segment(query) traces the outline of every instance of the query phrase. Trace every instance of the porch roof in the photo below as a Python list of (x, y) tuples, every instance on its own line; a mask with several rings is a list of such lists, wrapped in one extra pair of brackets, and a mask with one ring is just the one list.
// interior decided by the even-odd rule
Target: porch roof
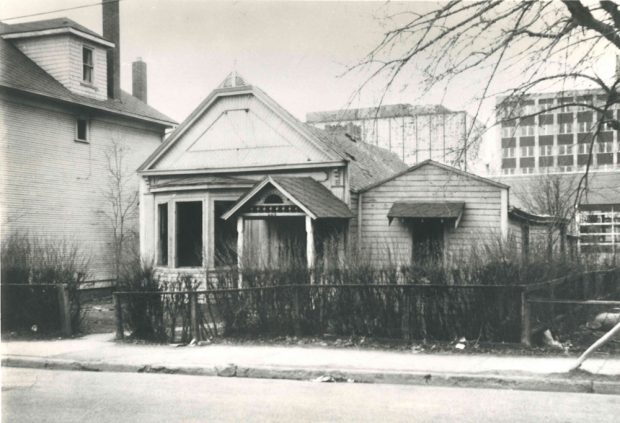
[(430, 218), (457, 219), (459, 220), (464, 210), (465, 204), (464, 202), (394, 202), (388, 213), (388, 218), (412, 218), (417, 219)]
[(272, 185), (292, 202), (294, 203), (309, 216), (314, 219), (323, 218), (352, 218), (353, 214), (345, 203), (334, 195), (331, 191), (311, 177), (283, 177), (269, 176), (257, 184), (228, 211), (221, 217), (226, 220), (237, 214), (243, 206), (251, 201), (254, 196), (268, 184)]

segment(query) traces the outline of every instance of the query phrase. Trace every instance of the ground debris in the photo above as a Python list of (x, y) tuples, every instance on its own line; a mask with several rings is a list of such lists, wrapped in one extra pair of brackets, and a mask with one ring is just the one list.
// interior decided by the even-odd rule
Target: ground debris
[(311, 381), (321, 383), (340, 383), (344, 382), (349, 383), (355, 383), (355, 380), (350, 378), (346, 378), (342, 376), (323, 375), (317, 377), (313, 379), (311, 379)]

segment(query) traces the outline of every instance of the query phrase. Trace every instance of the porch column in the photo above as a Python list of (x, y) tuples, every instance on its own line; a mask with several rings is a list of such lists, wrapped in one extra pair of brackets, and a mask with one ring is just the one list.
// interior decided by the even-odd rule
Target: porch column
[(244, 245), (244, 220), (243, 216), (237, 216), (237, 252), (238, 276), (238, 288), (242, 288), (243, 283), (242, 278), (243, 251)]
[(305, 219), (306, 238), (307, 242), (306, 248), (307, 262), (308, 269), (312, 269), (314, 266), (315, 253), (314, 246), (314, 236), (312, 219), (310, 216), (306, 216)]

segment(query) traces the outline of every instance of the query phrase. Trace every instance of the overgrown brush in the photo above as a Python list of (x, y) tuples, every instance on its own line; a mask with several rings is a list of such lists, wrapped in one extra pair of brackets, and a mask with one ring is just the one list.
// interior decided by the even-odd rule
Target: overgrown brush
[(60, 327), (57, 289), (53, 287), (35, 286), (41, 284), (49, 285), (66, 284), (68, 289), (72, 330), (76, 332), (80, 332), (83, 315), (79, 295), (79, 284), (86, 280), (88, 273), (88, 259), (75, 243), (62, 239), (36, 237), (18, 233), (14, 233), (3, 239), (1, 251), (2, 313), (2, 329), (12, 331), (34, 330), (44, 333), (57, 331)]

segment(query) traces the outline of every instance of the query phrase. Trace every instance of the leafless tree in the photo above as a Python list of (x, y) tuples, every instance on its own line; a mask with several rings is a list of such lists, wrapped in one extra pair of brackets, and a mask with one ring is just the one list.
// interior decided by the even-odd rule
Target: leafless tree
[(135, 177), (127, 165), (126, 160), (128, 153), (121, 137), (113, 136), (110, 146), (105, 153), (107, 170), (107, 183), (104, 189), (104, 195), (106, 206), (104, 213), (108, 221), (111, 232), (111, 242), (114, 259), (114, 269), (116, 281), (119, 278), (124, 258), (129, 251), (130, 243), (135, 237), (129, 222), (137, 216), (138, 192), (135, 185)]
[[(397, 79), (415, 73), (421, 75), (424, 88), (428, 90), (440, 87), (458, 89), (449, 86), (465, 76), (475, 74), (482, 79), (475, 117), (479, 116), (481, 105), (485, 100), (498, 96), (505, 97), (506, 120), (533, 116), (566, 106), (579, 106), (593, 111), (597, 118), (593, 126), (589, 151), (591, 157), (595, 141), (604, 125), (620, 131), (620, 124), (610, 112), (611, 106), (620, 102), (618, 93), (619, 81), (617, 75), (610, 81), (606, 81), (593, 70), (593, 63), (605, 52), (620, 50), (620, 12), (615, 1), (587, 2), (571, 0), (553, 1), (518, 1), (486, 0), (465, 2), (453, 0), (446, 2), (417, 5), (423, 12), (410, 11), (389, 16), (388, 23), (391, 27), (377, 46), (357, 65), (351, 69), (369, 69), (370, 75), (359, 90), (378, 79), (385, 82), (385, 94), (397, 83)], [(557, 92), (585, 82), (601, 90), (605, 97), (603, 102), (578, 102), (552, 106), (526, 115), (518, 105), (533, 92), (553, 87)], [(507, 90), (497, 89), (498, 79), (504, 74), (517, 75), (515, 86)], [(575, 204), (578, 204), (590, 167), (589, 162), (576, 190)], [(466, 152), (473, 137), (468, 136), (462, 154)]]

